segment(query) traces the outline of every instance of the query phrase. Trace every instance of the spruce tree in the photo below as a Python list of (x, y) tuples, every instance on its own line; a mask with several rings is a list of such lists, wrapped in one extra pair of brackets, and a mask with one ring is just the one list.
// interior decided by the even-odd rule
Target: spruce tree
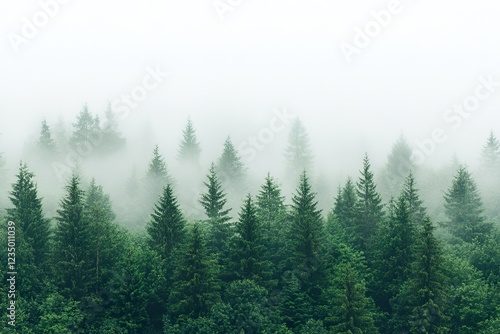
[(409, 173), (415, 170), (415, 164), (413, 160), (413, 152), (411, 147), (404, 136), (402, 134), (396, 142), (395, 142), (389, 155), (387, 163), (381, 175), (381, 187), (386, 198), (397, 197), (401, 192), (405, 179)]
[(159, 148), (157, 144), (153, 151), (153, 155), (150, 161), (144, 182), (145, 184), (145, 191), (146, 201), (145, 205), (149, 206), (153, 204), (160, 195), (161, 195), (163, 188), (169, 184), (172, 184), (172, 180), (168, 172), (164, 157), (159, 153)]
[(167, 185), (164, 189), (163, 193), (159, 201), (155, 206), (147, 230), (149, 237), (149, 243), (152, 249), (155, 249), (162, 258), (169, 260), (173, 250), (182, 243), (184, 236), (186, 223), (182, 214), (171, 186)]
[(351, 178), (348, 178), (344, 186), (345, 187), (340, 188), (336, 198), (334, 206), (333, 213), (340, 224), (346, 231), (350, 236), (355, 235), (356, 231), (356, 223), (357, 195), (355, 186)]
[(231, 265), (235, 273), (236, 278), (241, 280), (250, 279), (264, 287), (270, 275), (270, 270), (271, 266), (270, 262), (266, 260), (266, 247), (264, 243), (264, 234), (262, 228), (262, 224), (257, 215), (256, 208), (254, 202), (249, 194), (241, 209), (239, 216), (239, 220), (235, 225), (235, 234), (232, 245), (232, 254)]
[(331, 313), (327, 318), (327, 323), (331, 323), (333, 332), (341, 334), (364, 333), (379, 333), (374, 324), (375, 309), (371, 298), (367, 297), (365, 283), (350, 263), (340, 265), (339, 274), (334, 283), (331, 302)]
[(309, 136), (301, 121), (297, 118), (293, 123), (288, 138), (288, 145), (285, 151), (285, 155), (288, 174), (292, 177), (296, 176), (304, 170), (309, 171), (311, 170), (313, 161), (313, 155), (310, 147)]
[(230, 187), (232, 189), (241, 191), (245, 177), (246, 172), (240, 156), (234, 146), (232, 142), (230, 137), (227, 137), (224, 143), (224, 147), (223, 152), (217, 163), (217, 173), (222, 182), (226, 187)]
[(366, 154), (363, 161), (363, 168), (360, 172), (360, 176), (356, 185), (358, 198), (356, 210), (355, 242), (360, 249), (366, 251), (369, 246), (370, 241), (376, 230), (383, 218), (383, 207), (381, 203), (381, 198), (376, 189), (376, 187), (368, 156)]
[(324, 226), (321, 211), (317, 209), (317, 201), (311, 187), (305, 170), (301, 176), (299, 185), (295, 195), (293, 196), (290, 217), (291, 226), (289, 239), (291, 243), (291, 255), (292, 265), (299, 274), (299, 277), (302, 281), (303, 291), (313, 300), (319, 304), (325, 280), (324, 256), (323, 252), (324, 242)]
[(16, 256), (17, 270), (19, 273), (19, 279), (18, 286), (20, 291), (20, 295), (29, 301), (42, 293), (45, 285), (44, 279), (48, 270), (50, 239), (50, 225), (49, 220), (44, 217), (42, 207), (42, 201), (38, 194), (37, 186), (34, 181), (34, 174), (28, 170), (28, 166), (21, 163), (16, 181), (12, 186), (9, 198), (14, 207), (7, 209), (7, 221), (15, 222), (16, 232), (17, 251)]
[(107, 154), (112, 153), (120, 149), (124, 146), (126, 141), (118, 131), (118, 121), (116, 115), (113, 111), (111, 107), (111, 103), (108, 103), (108, 106), (105, 112), (105, 118), (104, 123), (102, 129), (102, 141), (99, 146), (99, 151), (103, 154)]
[(188, 241), (182, 254), (174, 276), (174, 285), (170, 297), (170, 316), (172, 321), (177, 322), (183, 322), (189, 318), (194, 319), (208, 315), (214, 304), (220, 300), (219, 290), (218, 271), (217, 264), (208, 255), (202, 230), (199, 223), (195, 223), (189, 236)]
[(193, 124), (189, 117), (186, 126), (183, 132), (183, 138), (179, 148), (177, 157), (179, 161), (183, 164), (187, 163), (191, 165), (198, 166), (199, 164), (199, 158), (201, 150), (199, 142), (198, 142)]
[(419, 198), (418, 189), (416, 188), (415, 179), (413, 173), (410, 173), (406, 178), (402, 193), (407, 205), (410, 220), (414, 226), (420, 228), (423, 224), (426, 214), (426, 210), (423, 205), (423, 201)]
[(395, 314), (391, 322), (395, 332), (428, 333), (446, 333), (447, 323), (449, 318), (447, 314), (448, 300), (447, 282), (448, 278), (445, 273), (442, 246), (434, 235), (434, 228), (429, 219), (426, 219), (421, 230), (415, 258), (408, 281), (402, 287), (400, 293), (396, 296), (392, 302)]
[(483, 213), (482, 201), (475, 182), (465, 166), (460, 166), (452, 182), (452, 185), (444, 195), (445, 203), (445, 213), (448, 219), (446, 223), (452, 235), (461, 240), (467, 242), (471, 242), (476, 239), (483, 241), (487, 234), (491, 229), (491, 224), (486, 222)]
[(91, 246), (93, 238), (91, 227), (88, 220), (84, 217), (85, 195), (80, 185), (80, 180), (77, 176), (73, 176), (66, 187), (67, 193), (60, 203), (60, 209), (57, 210), (58, 216), (56, 217), (57, 223), (54, 236), (55, 240), (54, 257), (55, 263), (56, 283), (59, 287), (62, 294), (67, 297), (79, 301), (90, 292), (92, 285), (91, 283), (95, 273), (93, 265), (93, 255), (91, 251)]
[(70, 147), (77, 152), (80, 156), (85, 157), (90, 156), (101, 143), (102, 139), (102, 133), (101, 131), (98, 117), (94, 117), (89, 111), (87, 105), (85, 104), (82, 111), (78, 114), (76, 122), (73, 125), (73, 133), (70, 139)]
[(227, 245), (230, 234), (230, 227), (229, 222), (231, 218), (228, 215), (231, 210), (225, 208), (227, 200), (221, 184), (216, 173), (214, 164), (212, 164), (208, 175), (207, 176), (207, 180), (204, 184), (207, 192), (201, 195), (200, 203), (203, 207), (208, 220), (209, 234), (211, 235), (209, 247), (218, 252), (227, 250)]
[(481, 163), (482, 167), (485, 171), (490, 172), (494, 170), (499, 166), (500, 162), (500, 141), (496, 138), (495, 134), (491, 131), (486, 143), (483, 147), (481, 154)]
[(52, 138), (52, 134), (50, 128), (47, 123), (45, 119), (42, 122), (40, 135), (37, 145), (38, 143), (39, 154), (41, 154), (41, 156), (46, 158), (52, 156), (56, 153), (56, 145), (54, 139)]

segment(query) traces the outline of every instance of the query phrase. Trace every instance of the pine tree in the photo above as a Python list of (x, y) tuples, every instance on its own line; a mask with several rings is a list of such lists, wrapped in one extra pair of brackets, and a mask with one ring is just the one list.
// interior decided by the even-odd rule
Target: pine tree
[(241, 209), (239, 216), (239, 220), (235, 225), (235, 235), (232, 246), (232, 266), (236, 275), (237, 279), (250, 279), (262, 286), (266, 285), (266, 280), (269, 279), (271, 266), (270, 262), (265, 259), (266, 255), (266, 248), (264, 242), (264, 236), (261, 221), (258, 219), (255, 205), (250, 195), (248, 195)]
[(373, 261), (374, 275), (376, 278), (375, 286), (373, 290), (373, 296), (379, 307), (385, 312), (391, 312), (390, 299), (396, 295), (409, 277), (411, 266), (414, 260), (414, 250), (417, 237), (416, 228), (411, 220), (408, 204), (403, 193), (399, 198), (396, 203), (391, 202), (389, 216), (385, 222), (381, 223), (376, 235)]
[(16, 181), (12, 186), (9, 198), (14, 207), (7, 209), (7, 221), (11, 221), (15, 224), (17, 249), (16, 258), (18, 277), (18, 288), (21, 296), (30, 302), (38, 296), (42, 294), (45, 285), (44, 278), (46, 277), (45, 273), (48, 268), (50, 239), (50, 225), (49, 220), (45, 218), (43, 214), (41, 198), (38, 197), (38, 189), (33, 179), (35, 175), (29, 171), (27, 165), (21, 163)]
[(357, 245), (361, 250), (365, 250), (369, 247), (370, 240), (383, 218), (383, 207), (381, 203), (381, 198), (375, 187), (374, 176), (370, 169), (370, 164), (368, 156), (366, 154), (363, 161), (363, 168), (360, 172), (361, 175), (356, 185), (358, 198), (356, 210), (357, 212), (356, 216), (355, 239)]
[(42, 122), (41, 129), (40, 138), (39, 136), (38, 145), (39, 152), (44, 158), (52, 156), (56, 153), (56, 145), (54, 139), (52, 138), (52, 134), (50, 128), (47, 123), (45, 119)]
[(426, 210), (423, 206), (423, 202), (420, 198), (418, 194), (418, 189), (416, 188), (415, 179), (413, 173), (410, 173), (406, 179), (405, 182), (402, 193), (402, 195), (407, 203), (407, 206), (410, 220), (414, 226), (420, 228), (422, 225), (426, 215)]
[(186, 223), (182, 214), (171, 186), (167, 184), (159, 201), (155, 206), (154, 211), (151, 215), (151, 219), (147, 228), (151, 248), (156, 250), (161, 257), (169, 260), (173, 250), (182, 243), (184, 236)]
[(374, 315), (375, 315), (373, 302), (370, 298), (366, 296), (366, 290), (365, 283), (349, 262), (340, 266), (339, 274), (334, 284), (331, 303), (331, 314), (326, 320), (333, 325), (332, 329), (334, 333), (350, 334), (355, 333), (379, 333), (374, 324)]
[(228, 215), (231, 210), (225, 208), (227, 200), (226, 195), (222, 189), (222, 185), (217, 176), (214, 164), (212, 164), (207, 178), (208, 180), (204, 184), (208, 191), (201, 196), (200, 203), (203, 207), (206, 215), (208, 219), (208, 223), (211, 237), (209, 246), (214, 250), (219, 252), (227, 249), (227, 244), (230, 234), (230, 229), (229, 222), (231, 218)]
[(339, 188), (339, 191), (335, 199), (335, 203), (333, 213), (340, 224), (346, 231), (351, 236), (355, 235), (356, 231), (356, 222), (357, 196), (356, 189), (353, 182), (351, 178), (348, 178), (343, 188)]
[(482, 241), (487, 234), (491, 229), (491, 224), (485, 222), (485, 218), (483, 215), (482, 201), (475, 182), (465, 166), (460, 166), (454, 178), (451, 186), (444, 196), (445, 202), (445, 212), (448, 219), (446, 223), (452, 235), (466, 242), (470, 242), (477, 238)]
[(156, 145), (153, 151), (153, 155), (148, 167), (145, 180), (145, 188), (146, 202), (147, 203), (143, 204), (148, 206), (153, 203), (161, 195), (163, 188), (169, 184), (172, 184), (172, 180), (167, 170), (167, 166), (163, 157), (159, 152), (158, 144)]
[(482, 166), (486, 171), (490, 172), (498, 167), (500, 163), (500, 141), (496, 137), (492, 131), (490, 134), (485, 145), (484, 145), (483, 149), (481, 153), (481, 162)]
[(321, 295), (325, 277), (324, 265), (323, 261), (324, 257), (323, 251), (324, 233), (324, 229), (321, 211), (317, 209), (317, 202), (311, 188), (305, 170), (301, 176), (299, 185), (295, 195), (293, 195), (290, 218), (291, 226), (289, 239), (291, 243), (291, 253), (292, 264), (300, 276), (305, 293), (314, 301), (319, 302)]
[(397, 197), (401, 192), (405, 179), (409, 173), (415, 170), (415, 164), (413, 160), (413, 152), (411, 147), (404, 136), (402, 134), (393, 146), (388, 158), (387, 163), (381, 177), (381, 184), (384, 195), (388, 198)]
[(77, 121), (73, 125), (74, 128), (73, 133), (70, 139), (70, 147), (77, 152), (80, 156), (85, 157), (90, 156), (95, 150), (97, 146), (101, 144), (102, 140), (102, 133), (101, 131), (98, 117), (94, 117), (89, 111), (87, 105), (85, 104), (82, 110), (77, 117)]
[(304, 170), (310, 171), (312, 167), (313, 157), (309, 141), (309, 136), (301, 121), (297, 118), (293, 123), (288, 139), (288, 145), (285, 151), (285, 155), (287, 166), (287, 170), (290, 176), (294, 177)]
[(116, 118), (116, 116), (111, 107), (111, 103), (108, 103), (108, 106), (105, 112), (105, 120), (102, 129), (102, 141), (99, 146), (100, 153), (105, 154), (111, 153), (116, 151), (120, 149), (124, 146), (126, 141), (118, 131), (118, 121)]
[(193, 227), (184, 251), (181, 256), (180, 263), (174, 275), (174, 284), (173, 289), (170, 295), (170, 305), (171, 319), (175, 322), (183, 322), (188, 318), (195, 319), (203, 316), (207, 316), (214, 304), (220, 300), (219, 290), (218, 273), (218, 269), (216, 263), (208, 256), (203, 234), (199, 224), (195, 223)]
[(85, 201), (84, 216), (88, 223), (93, 235), (92, 241), (89, 246), (92, 257), (92, 265), (94, 273), (93, 277), (91, 281), (93, 285), (93, 291), (98, 296), (102, 290), (106, 288), (112, 277), (115, 269), (115, 262), (120, 253), (119, 242), (118, 238), (120, 233), (117, 226), (114, 222), (116, 216), (113, 211), (109, 195), (104, 193), (102, 186), (96, 184), (95, 179), (92, 179), (88, 190), (85, 195)]
[(56, 219), (58, 223), (55, 232), (55, 245), (54, 254), (56, 278), (56, 283), (59, 287), (62, 294), (77, 301), (90, 293), (92, 279), (95, 275), (93, 264), (93, 255), (90, 247), (93, 237), (91, 227), (88, 220), (84, 215), (85, 196), (83, 191), (80, 186), (80, 180), (77, 176), (73, 176), (66, 187), (67, 195), (61, 200), (60, 205)]
[(227, 187), (229, 187), (235, 190), (240, 190), (243, 185), (244, 180), (245, 176), (245, 168), (238, 153), (233, 144), (229, 136), (225, 140), (223, 152), (217, 163), (217, 173), (223, 184)]
[(190, 118), (188, 118), (187, 124), (183, 132), (183, 139), (180, 145), (178, 153), (178, 159), (182, 164), (186, 163), (197, 166), (199, 165), (199, 158), (201, 150), (199, 142), (198, 142), (193, 124)]
[(447, 312), (448, 292), (446, 283), (448, 279), (445, 273), (442, 247), (433, 234), (434, 228), (429, 219), (425, 219), (416, 252), (416, 257), (410, 274), (409, 279), (401, 289), (401, 292), (396, 296), (392, 302), (396, 312), (392, 322), (395, 332), (428, 333), (445, 333), (448, 319)]

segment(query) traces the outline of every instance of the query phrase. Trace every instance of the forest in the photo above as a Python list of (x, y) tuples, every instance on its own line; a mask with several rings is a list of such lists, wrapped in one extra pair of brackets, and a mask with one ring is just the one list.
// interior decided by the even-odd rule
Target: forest
[[(15, 296), (11, 296), (10, 270), (5, 269), (0, 301), (3, 307), (0, 333), (205, 333), (251, 334), (404, 333), (500, 333), (500, 142), (494, 133), (482, 133), (485, 146), (477, 148), (478, 166), (473, 168), (456, 157), (439, 169), (415, 164), (411, 146), (403, 134), (396, 139), (382, 168), (373, 168), (369, 153), (358, 157), (359, 166), (337, 183), (330, 177), (319, 178), (306, 126), (297, 118), (290, 125), (285, 149), (274, 154), (283, 158), (283, 174), (255, 177), (244, 163), (237, 146), (228, 135), (214, 161), (201, 161), (200, 155), (205, 148), (196, 131), (204, 125), (187, 118), (185, 129), (180, 129), (177, 156), (162, 155), (166, 142), (143, 147), (150, 160), (125, 163), (120, 156), (131, 144), (120, 130), (120, 120), (110, 107), (99, 117), (85, 105), (70, 124), (42, 121), (38, 131), (24, 149), (22, 161), (11, 161), (6, 153), (0, 154), (0, 181), (1, 261), (6, 269), (15, 247)], [(9, 317), (11, 304), (15, 307), (15, 319)], [(8, 143), (0, 143), (2, 153)], [(342, 156), (335, 162), (342, 165)]]

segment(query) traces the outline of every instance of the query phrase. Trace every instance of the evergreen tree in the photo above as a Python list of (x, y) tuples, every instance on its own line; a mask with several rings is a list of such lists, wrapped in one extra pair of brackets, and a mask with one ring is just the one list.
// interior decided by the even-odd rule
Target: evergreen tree
[(102, 135), (98, 117), (94, 117), (89, 111), (87, 105), (85, 104), (82, 110), (77, 117), (77, 121), (73, 125), (74, 128), (73, 133), (70, 139), (70, 147), (74, 150), (81, 156), (85, 157), (91, 155), (102, 140)]
[(159, 152), (158, 144), (156, 145), (153, 151), (153, 155), (149, 164), (145, 180), (145, 191), (146, 201), (145, 205), (149, 206), (156, 201), (157, 198), (161, 195), (163, 188), (169, 184), (172, 184), (172, 180), (167, 170), (167, 166), (163, 157)]
[(244, 180), (245, 176), (245, 168), (238, 153), (233, 144), (229, 136), (225, 140), (223, 152), (217, 163), (217, 172), (219, 177), (224, 185), (231, 188), (235, 190), (240, 190), (243, 185)]
[(485, 222), (485, 218), (483, 214), (482, 200), (472, 177), (465, 166), (460, 166), (454, 178), (451, 186), (444, 196), (445, 202), (445, 212), (448, 219), (446, 223), (452, 235), (465, 242), (471, 242), (478, 237), (481, 242), (491, 229), (491, 224)]
[(366, 289), (364, 280), (361, 279), (355, 269), (348, 263), (340, 266), (340, 274), (334, 283), (333, 292), (333, 297), (331, 301), (331, 315), (327, 318), (327, 322), (334, 324), (332, 328), (334, 333), (344, 333), (348, 334), (359, 333), (379, 333), (374, 324), (374, 317), (375, 315), (373, 302), (370, 298), (366, 296)]
[(99, 146), (100, 153), (106, 154), (114, 152), (122, 148), (125, 144), (125, 140), (119, 132), (118, 129), (118, 121), (114, 112), (111, 107), (111, 103), (108, 103), (108, 106), (105, 112), (105, 120), (102, 129), (102, 141)]
[(405, 179), (409, 173), (415, 170), (415, 164), (412, 157), (413, 153), (412, 149), (405, 137), (401, 135), (393, 146), (388, 158), (385, 168), (382, 173), (381, 182), (382, 189), (384, 194), (387, 198), (396, 197), (399, 195), (402, 189)]
[(208, 256), (203, 234), (199, 224), (195, 223), (193, 227), (174, 276), (174, 285), (170, 297), (170, 305), (171, 319), (175, 322), (182, 322), (189, 318), (194, 319), (208, 315), (214, 304), (220, 300), (219, 290), (218, 273), (218, 269), (216, 263)]
[(185, 233), (185, 221), (182, 213), (178, 205), (177, 200), (170, 185), (167, 185), (159, 201), (155, 206), (154, 211), (151, 215), (151, 219), (147, 230), (149, 237), (149, 242), (151, 247), (156, 250), (161, 257), (168, 259), (175, 247), (181, 244)]
[(292, 202), (290, 218), (291, 226), (289, 239), (291, 243), (291, 256), (292, 264), (302, 280), (303, 291), (313, 300), (318, 304), (321, 298), (322, 288), (325, 282), (324, 260), (323, 247), (324, 229), (321, 211), (317, 209), (317, 202), (311, 188), (306, 172), (304, 171), (300, 179), (300, 183), (296, 192), (292, 199)]
[(60, 201), (60, 208), (57, 212), (57, 226), (55, 232), (55, 245), (54, 254), (56, 278), (56, 283), (59, 287), (62, 294), (66, 297), (79, 301), (90, 292), (92, 279), (95, 273), (93, 265), (93, 255), (90, 248), (93, 238), (91, 227), (88, 220), (84, 216), (85, 195), (80, 186), (80, 180), (77, 176), (73, 176), (66, 187), (67, 195)]
[(423, 206), (423, 202), (420, 198), (418, 194), (418, 189), (416, 188), (415, 179), (412, 172), (406, 178), (402, 193), (407, 205), (409, 217), (413, 225), (417, 227), (421, 227), (425, 218), (426, 214), (426, 210)]
[(179, 148), (178, 155), (178, 159), (182, 164), (186, 163), (197, 166), (199, 165), (199, 158), (201, 150), (199, 142), (198, 142), (193, 124), (190, 118), (188, 118), (187, 124), (183, 132), (183, 138)]
[(400, 293), (393, 300), (393, 306), (396, 311), (392, 323), (396, 332), (427, 333), (445, 333), (448, 319), (447, 312), (448, 292), (446, 283), (448, 279), (445, 273), (442, 246), (433, 234), (434, 228), (430, 220), (426, 219), (423, 226), (419, 240), (420, 240), (416, 253), (416, 259), (413, 264), (409, 279), (402, 288)]
[(490, 134), (485, 145), (484, 145), (483, 149), (481, 153), (481, 162), (482, 166), (486, 171), (490, 172), (494, 170), (499, 166), (500, 162), (500, 143), (492, 131)]
[(200, 203), (203, 207), (208, 220), (209, 228), (211, 237), (209, 246), (214, 250), (219, 252), (227, 249), (227, 244), (230, 234), (230, 227), (229, 222), (231, 218), (228, 215), (231, 209), (226, 209), (225, 207), (227, 200), (226, 195), (222, 189), (222, 185), (217, 176), (214, 164), (212, 164), (207, 178), (208, 180), (204, 184), (208, 191), (201, 196)]
[(296, 273), (288, 270), (289, 276), (285, 276), (286, 278), (281, 296), (281, 302), (279, 307), (282, 320), (289, 329), (298, 329), (300, 326), (305, 324), (307, 320), (312, 318), (312, 306), (313, 300), (304, 292), (303, 281), (298, 278)]
[(313, 155), (310, 147), (309, 136), (301, 121), (297, 118), (293, 123), (288, 139), (288, 145), (285, 151), (285, 155), (287, 166), (287, 170), (290, 176), (294, 177), (304, 170), (309, 171), (311, 170), (313, 161)]
[(358, 247), (362, 250), (366, 250), (369, 246), (370, 240), (383, 218), (383, 207), (381, 203), (381, 198), (376, 189), (376, 187), (368, 156), (366, 154), (363, 161), (363, 168), (360, 172), (361, 175), (356, 186), (358, 199), (356, 209), (356, 213), (355, 240)]
[(343, 188), (339, 188), (337, 196), (335, 199), (335, 203), (333, 213), (340, 224), (346, 231), (351, 236), (355, 235), (356, 231), (357, 195), (355, 186), (351, 179), (352, 178), (348, 178)]
[(41, 129), (40, 138), (39, 136), (38, 144), (39, 154), (46, 158), (47, 157), (53, 156), (56, 152), (56, 145), (54, 139), (52, 138), (52, 134), (50, 128), (47, 123), (45, 119), (42, 122)]
[(266, 253), (266, 248), (264, 243), (262, 225), (257, 216), (255, 204), (249, 194), (241, 209), (239, 216), (239, 220), (235, 225), (235, 236), (233, 240), (232, 251), (232, 266), (238, 279), (250, 279), (261, 285), (265, 285), (266, 281), (270, 275), (270, 262), (265, 259)]

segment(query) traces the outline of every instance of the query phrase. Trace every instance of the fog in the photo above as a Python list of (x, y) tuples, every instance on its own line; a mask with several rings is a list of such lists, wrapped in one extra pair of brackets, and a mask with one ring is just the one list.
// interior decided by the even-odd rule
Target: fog
[[(77, 115), (87, 103), (90, 112), (102, 119), (109, 101), (119, 116), (119, 131), (127, 141), (124, 149), (108, 157), (81, 160), (82, 173), (88, 178), (94, 177), (110, 194), (119, 212), (122, 192), (135, 167), (138, 179), (144, 175), (156, 144), (165, 159), (170, 173), (177, 181), (179, 193), (193, 191), (177, 180), (186, 171), (177, 163), (176, 156), (187, 119), (192, 119), (201, 148), (201, 170), (196, 176), (196, 190), (203, 190), (202, 182), (210, 166), (222, 153), (224, 140), (230, 136), (248, 171), (247, 190), (255, 194), (268, 172), (277, 177), (289, 194), (299, 180), (286, 177), (284, 153), (294, 116), (300, 119), (308, 133), (314, 160), (311, 179), (322, 188), (321, 207), (326, 210), (331, 208), (336, 190), (349, 175), (356, 180), (365, 152), (369, 155), (377, 179), (395, 142), (402, 133), (413, 149), (419, 167), (426, 171), (421, 188), (437, 173), (451, 163), (453, 155), (476, 172), (482, 148), (491, 130), (500, 136), (500, 34), (500, 25), (494, 1), (317, 1), (137, 1), (24, 1), (4, 0), (0, 6), (0, 114), (0, 149), (6, 160), (5, 184), (9, 185), (15, 177), (20, 160), (28, 161), (35, 171), (41, 190), (52, 213), (65, 184), (64, 179), (54, 177), (53, 165), (44, 171), (32, 162), (33, 144), (39, 138), (41, 121), (45, 118), (52, 130), (64, 123), (69, 138)], [(362, 46), (356, 44), (362, 31), (390, 8), (396, 8)], [(438, 187), (426, 201), (441, 201), (443, 189)], [(140, 98), (127, 103), (123, 97), (139, 91), (137, 87), (142, 87)], [(51, 9), (46, 22), (36, 20), (47, 8)], [(267, 138), (253, 147), (248, 137)], [(460, 112), (453, 109), (458, 103), (466, 106)], [(5, 199), (9, 190), (5, 186), (1, 191)], [(55, 159), (64, 164), (68, 155)], [(213, 7), (222, 2), (226, 7)], [(450, 181), (454, 172), (448, 170)]]

